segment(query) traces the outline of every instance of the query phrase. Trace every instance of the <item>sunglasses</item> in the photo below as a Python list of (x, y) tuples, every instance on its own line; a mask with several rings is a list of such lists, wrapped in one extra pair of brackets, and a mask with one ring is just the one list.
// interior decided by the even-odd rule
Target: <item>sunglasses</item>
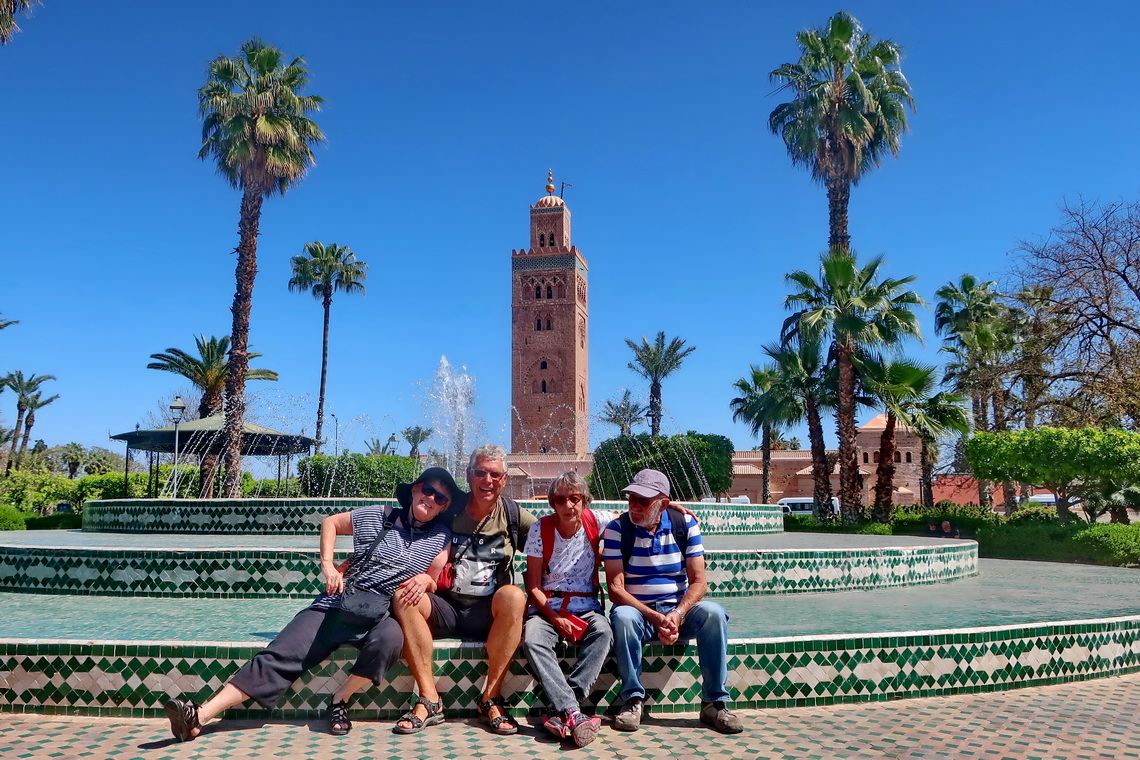
[(446, 495), (427, 483), (421, 483), (420, 486), (421, 491), (424, 496), (432, 499), (439, 507), (445, 507), (450, 503), (450, 498)]
[(493, 481), (496, 482), (502, 479), (506, 473), (501, 471), (494, 471), (483, 469), (473, 469), (472, 474), (475, 479), (480, 479), (488, 477)]
[(555, 505), (578, 504), (584, 501), (584, 497), (579, 494), (574, 494), (572, 495), (557, 495), (551, 498), (551, 502)]
[(626, 495), (628, 501), (636, 504), (643, 508), (648, 508), (662, 497), (658, 497), (648, 498), (629, 492)]

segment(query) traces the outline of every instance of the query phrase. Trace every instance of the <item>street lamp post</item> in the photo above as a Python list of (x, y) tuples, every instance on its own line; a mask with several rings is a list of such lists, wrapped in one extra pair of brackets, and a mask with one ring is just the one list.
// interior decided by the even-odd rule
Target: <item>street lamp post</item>
[(399, 445), (400, 439), (394, 432), (388, 440), (382, 452), (387, 455), (395, 455), (396, 449)]
[(335, 424), (334, 443), (334, 457), (338, 456), (339, 452), (339, 420), (334, 412), (329, 414), (334, 420)]
[(186, 405), (180, 396), (176, 396), (174, 401), (169, 406), (173, 416), (175, 429), (174, 446), (173, 495), (175, 499), (178, 496), (179, 458), (179, 425), (182, 420), (186, 409)]

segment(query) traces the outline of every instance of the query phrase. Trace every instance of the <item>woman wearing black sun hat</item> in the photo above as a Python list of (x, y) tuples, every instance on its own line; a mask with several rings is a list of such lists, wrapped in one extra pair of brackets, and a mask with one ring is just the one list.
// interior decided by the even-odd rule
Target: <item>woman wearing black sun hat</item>
[[(178, 741), (188, 741), (201, 733), (201, 726), (228, 708), (252, 698), (263, 707), (272, 709), (295, 680), (346, 644), (356, 647), (361, 654), (329, 701), (326, 716), (331, 734), (347, 734), (351, 728), (347, 702), (353, 694), (370, 684), (380, 685), (389, 667), (402, 655), (403, 637), (399, 623), (387, 612), (390, 604), (415, 605), (425, 592), (436, 591), (436, 579), (447, 559), (451, 535), (447, 519), (437, 519), (450, 510), (463, 508), (467, 497), (446, 469), (435, 467), (426, 469), (414, 482), (396, 486), (398, 507), (370, 506), (332, 515), (322, 520), (320, 534), (320, 564), (325, 583), (324, 592), (296, 616), (273, 640), (209, 699), (200, 705), (189, 699), (169, 699), (163, 706)], [(353, 535), (353, 553), (348, 562), (338, 567), (333, 560), (336, 535)]]

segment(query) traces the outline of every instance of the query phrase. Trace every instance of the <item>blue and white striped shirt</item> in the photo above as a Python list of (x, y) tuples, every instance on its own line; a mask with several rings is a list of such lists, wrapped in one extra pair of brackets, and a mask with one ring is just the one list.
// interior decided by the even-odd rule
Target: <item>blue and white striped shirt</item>
[[(681, 548), (674, 541), (668, 509), (662, 510), (658, 529), (653, 533), (636, 525), (631, 557), (624, 563), (625, 589), (640, 601), (650, 604), (660, 601), (679, 602), (689, 585)], [(608, 524), (602, 534), (602, 560), (623, 560), (621, 552), (621, 529), (619, 520), (615, 519)], [(693, 516), (685, 515), (687, 531), (687, 544), (684, 548), (684, 558), (703, 556), (704, 550), (699, 527)]]

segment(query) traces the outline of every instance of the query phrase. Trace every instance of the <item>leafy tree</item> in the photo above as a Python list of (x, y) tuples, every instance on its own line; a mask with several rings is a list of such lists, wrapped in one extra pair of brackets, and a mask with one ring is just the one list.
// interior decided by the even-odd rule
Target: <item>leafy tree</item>
[(23, 434), (24, 424), (30, 398), (39, 392), (40, 387), (44, 382), (57, 379), (52, 375), (30, 375), (25, 377), (22, 371), (17, 370), (8, 374), (4, 379), (3, 383), (17, 395), (17, 419), (10, 445), (9, 458), (6, 467), (6, 473), (11, 471), (15, 463), (15, 456), (17, 452), (17, 445)]
[(668, 376), (679, 369), (684, 359), (695, 350), (695, 346), (685, 347), (685, 340), (674, 337), (666, 344), (665, 332), (659, 330), (652, 345), (643, 335), (640, 345), (627, 338), (625, 342), (634, 354), (634, 361), (628, 363), (627, 367), (650, 382), (648, 415), (652, 436), (659, 436), (662, 416), (662, 381)]
[[(148, 369), (170, 372), (185, 378), (202, 392), (197, 412), (198, 418), (204, 419), (218, 413), (222, 408), (231, 364), (226, 358), (231, 340), (226, 336), (208, 338), (203, 334), (194, 338), (198, 356), (174, 347), (167, 348), (166, 352), (149, 355), (154, 361), (146, 365)], [(212, 450), (203, 455), (201, 477), (201, 498), (212, 498), (218, 455)], [(246, 380), (278, 381), (278, 374), (273, 370), (248, 368), (246, 372)], [(250, 360), (258, 358), (261, 354), (249, 351), (246, 357)]]
[(110, 473), (122, 473), (125, 464), (123, 456), (102, 447), (91, 447), (88, 452), (88, 459), (84, 469), (88, 475), (102, 475)]
[(291, 278), (287, 285), (291, 292), (309, 292), (323, 304), (323, 319), (322, 358), (316, 428), (316, 454), (321, 453), (328, 360), (328, 342), (331, 306), (334, 293), (339, 291), (348, 294), (366, 292), (363, 283), (367, 275), (367, 263), (357, 260), (354, 253), (346, 246), (339, 246), (334, 243), (326, 245), (317, 240), (304, 246), (308, 256), (296, 255), (291, 258)]
[(1114, 486), (1118, 488), (1125, 484), (1140, 483), (1140, 435), (1119, 429), (1100, 430), (1092, 428), (1072, 429), (1039, 427), (1001, 433), (979, 433), (966, 443), (966, 454), (975, 475), (989, 479), (1017, 481), (1047, 488), (1057, 495), (1057, 514), (1060, 519), (1069, 519), (1073, 501)]
[(203, 120), (203, 144), (198, 158), (213, 158), (221, 175), (236, 189), (242, 191), (236, 271), (236, 289), (232, 306), (230, 364), (225, 393), (225, 495), (233, 499), (241, 495), (241, 440), (245, 406), (244, 392), (249, 360), (249, 323), (256, 266), (256, 251), (262, 205), (266, 197), (283, 193), (301, 180), (314, 162), (312, 148), (324, 140), (322, 132), (306, 114), (320, 109), (321, 97), (302, 94), (310, 78), (303, 58), (295, 58), (287, 64), (281, 51), (255, 38), (242, 45), (240, 56), (215, 58), (208, 67), (208, 79), (199, 91), (199, 113)]
[(780, 384), (779, 370), (771, 366), (763, 368), (751, 365), (750, 376), (737, 380), (734, 385), (740, 395), (730, 401), (734, 421), (743, 421), (748, 423), (753, 436), (761, 436), (762, 466), (762, 483), (761, 498), (763, 504), (771, 503), (770, 479), (772, 442), (774, 437), (781, 432), (784, 426), (797, 417), (798, 405)]
[(874, 40), (849, 13), (840, 12), (831, 17), (824, 27), (806, 30), (796, 34), (801, 56), (796, 63), (786, 63), (768, 74), (771, 81), (779, 84), (778, 91), (790, 91), (794, 99), (776, 107), (769, 116), (769, 129), (783, 139), (793, 163), (806, 166), (814, 179), (826, 187), (829, 211), (829, 249), (849, 251), (848, 210), (851, 188), (889, 152), (897, 157), (901, 136), (907, 129), (906, 109), (914, 107), (910, 86), (900, 69), (901, 47), (888, 40)]
[(420, 445), (426, 441), (433, 435), (434, 431), (432, 428), (425, 428), (421, 426), (411, 426), (401, 431), (401, 435), (409, 444), (411, 448), (408, 456), (413, 459), (418, 459)]
[(714, 434), (700, 434), (690, 431), (684, 435), (666, 437), (643, 434), (615, 437), (604, 442), (595, 450), (593, 468), (589, 479), (591, 490), (597, 499), (620, 499), (620, 490), (629, 484), (633, 476), (641, 469), (650, 468), (664, 472), (670, 478), (672, 498), (679, 501), (689, 501), (728, 491), (732, 482), (732, 462), (733, 444), (728, 438)]
[(840, 504), (844, 522), (853, 522), (862, 518), (856, 444), (855, 416), (857, 387), (855, 361), (857, 352), (881, 347), (896, 351), (906, 337), (920, 337), (919, 325), (912, 307), (925, 303), (914, 291), (904, 289), (915, 277), (878, 279), (883, 259), (877, 256), (861, 267), (855, 256), (839, 249), (833, 249), (822, 256), (818, 280), (806, 271), (794, 271), (785, 280), (799, 289), (785, 298), (785, 307), (797, 310), (785, 320), (782, 330), (783, 337), (800, 336), (815, 340), (830, 338), (838, 373), (836, 413), (840, 475)]
[(39, 4), (41, 0), (0, 0), (0, 45), (6, 45), (20, 29), (16, 22), (16, 14), (30, 15), (33, 4)]
[(31, 432), (36, 420), (36, 411), (52, 403), (59, 398), (59, 394), (44, 398), (41, 392), (36, 392), (28, 397), (27, 402), (27, 415), (25, 419), (23, 435), (19, 450), (22, 455), (27, 448)]
[(598, 416), (599, 421), (617, 426), (622, 436), (632, 436), (632, 428), (645, 422), (647, 408), (632, 400), (630, 390), (626, 389), (619, 400), (611, 399), (606, 401), (601, 412)]

